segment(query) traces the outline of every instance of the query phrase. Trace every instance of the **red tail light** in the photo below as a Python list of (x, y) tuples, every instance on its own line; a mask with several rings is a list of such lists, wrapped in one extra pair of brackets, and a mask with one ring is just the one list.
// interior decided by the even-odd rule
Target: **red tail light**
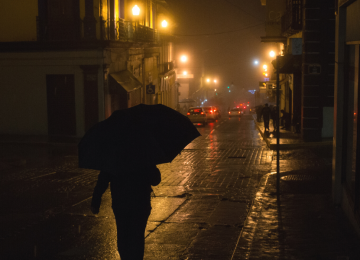
[(216, 112), (216, 110), (213, 111)]
[(204, 112), (201, 112), (201, 115), (204, 115)]
[(228, 112), (229, 114), (231, 113), (229, 112)]
[(187, 115), (190, 115), (190, 112), (188, 112)]
[(238, 112), (239, 114), (241, 113), (239, 112)]
[(246, 108), (244, 105), (244, 110)]
[(211, 110), (209, 111), (210, 115), (213, 111)]

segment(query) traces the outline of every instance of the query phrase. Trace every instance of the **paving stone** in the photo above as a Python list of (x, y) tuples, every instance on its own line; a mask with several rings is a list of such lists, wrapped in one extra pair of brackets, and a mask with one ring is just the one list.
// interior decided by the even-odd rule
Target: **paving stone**
[[(280, 196), (276, 192), (276, 153), (269, 149), (259, 133), (251, 116), (245, 115), (240, 120), (224, 119), (199, 129), (202, 135), (191, 143), (171, 163), (159, 165), (163, 181), (154, 190), (155, 195), (152, 199), (152, 210), (145, 233), (146, 239), (145, 260), (174, 259), (262, 259), (339, 259), (346, 257), (350, 259), (360, 259), (359, 241), (341, 210), (335, 208), (331, 200), (331, 152), (323, 147), (307, 147), (292, 151), (280, 151), (280, 178)], [(0, 189), (7, 197), (2, 196), (2, 202), (8, 205), (0, 218), (0, 238), (6, 242), (7, 253), (20, 247), (24, 249), (20, 258), (14, 254), (12, 259), (35, 259), (33, 246), (37, 246), (37, 259), (73, 260), (86, 259), (120, 259), (116, 247), (116, 230), (109, 190), (104, 195), (100, 213), (97, 217), (90, 213), (89, 207), (92, 190), (97, 179), (98, 171), (77, 168), (76, 148), (36, 147), (20, 146), (14, 148), (5, 146), (10, 152), (0, 149)], [(27, 211), (32, 214), (23, 214)]]

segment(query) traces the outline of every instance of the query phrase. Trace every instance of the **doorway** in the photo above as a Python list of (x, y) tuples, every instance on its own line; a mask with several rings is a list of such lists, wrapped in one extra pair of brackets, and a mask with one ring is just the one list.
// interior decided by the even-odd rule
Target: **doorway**
[(76, 124), (75, 101), (75, 84), (74, 75), (68, 74), (66, 75), (46, 75), (47, 99), (48, 128), (48, 132), (49, 136), (76, 136)]

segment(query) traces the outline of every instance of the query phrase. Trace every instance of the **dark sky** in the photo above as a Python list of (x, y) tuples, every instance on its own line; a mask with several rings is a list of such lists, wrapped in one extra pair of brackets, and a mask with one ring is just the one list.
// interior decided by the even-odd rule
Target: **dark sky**
[(269, 46), (260, 42), (260, 37), (265, 35), (264, 25), (265, 19), (265, 7), (260, 5), (260, 0), (167, 0), (175, 19), (176, 27), (172, 29), (175, 36), (176, 50), (177, 54), (186, 53), (189, 55), (188, 66), (192, 68), (194, 72), (201, 72), (202, 60), (205, 66), (205, 75), (219, 78), (219, 84), (225, 86), (234, 82), (234, 85), (247, 89), (256, 89), (261, 78), (261, 73), (259, 69), (253, 66), (253, 62), (256, 58), (260, 59), (266, 55)]

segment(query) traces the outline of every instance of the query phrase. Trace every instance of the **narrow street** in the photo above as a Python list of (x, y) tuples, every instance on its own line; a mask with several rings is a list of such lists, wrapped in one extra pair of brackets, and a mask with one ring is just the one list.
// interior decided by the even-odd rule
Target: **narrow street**
[[(270, 172), (273, 152), (268, 149), (257, 129), (251, 115), (245, 114), (241, 119), (224, 117), (217, 121), (197, 128), (202, 136), (196, 139), (171, 163), (158, 166), (162, 175), (162, 180), (159, 186), (155, 187), (152, 202), (153, 209), (145, 232), (146, 240), (145, 259), (231, 259), (238, 245), (239, 237), (262, 176)], [(18, 145), (2, 145), (0, 166), (1, 194), (2, 200), (0, 236), (2, 246), (0, 254), (8, 259), (119, 259), (116, 247), (116, 232), (109, 189), (106, 193), (98, 216), (91, 215), (89, 204), (98, 171), (77, 168), (76, 146)]]

